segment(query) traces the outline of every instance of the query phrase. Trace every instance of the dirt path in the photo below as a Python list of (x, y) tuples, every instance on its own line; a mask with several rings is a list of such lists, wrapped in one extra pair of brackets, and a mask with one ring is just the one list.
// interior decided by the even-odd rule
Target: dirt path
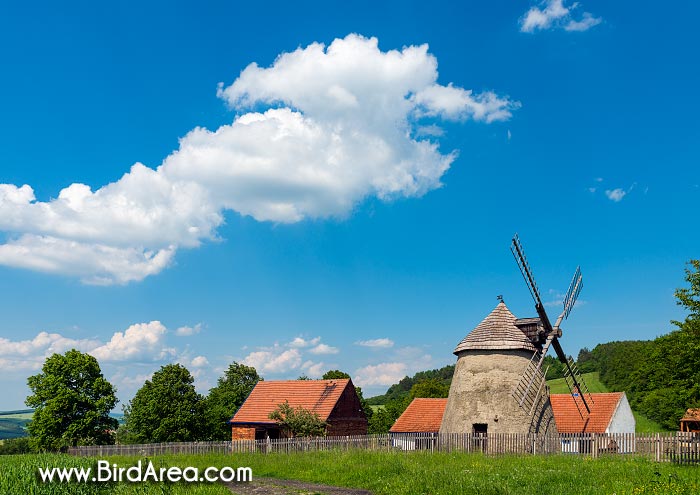
[(235, 495), (372, 495), (372, 492), (365, 490), (330, 486), (299, 481), (257, 477), (252, 482), (238, 483), (227, 483), (226, 485)]

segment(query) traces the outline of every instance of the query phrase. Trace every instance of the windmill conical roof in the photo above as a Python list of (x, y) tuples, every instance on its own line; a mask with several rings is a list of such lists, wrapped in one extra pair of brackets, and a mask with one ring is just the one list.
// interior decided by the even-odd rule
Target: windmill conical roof
[(502, 300), (491, 313), (459, 343), (455, 349), (454, 354), (471, 350), (491, 350), (520, 349), (536, 352), (536, 348), (522, 330), (515, 325), (516, 318)]

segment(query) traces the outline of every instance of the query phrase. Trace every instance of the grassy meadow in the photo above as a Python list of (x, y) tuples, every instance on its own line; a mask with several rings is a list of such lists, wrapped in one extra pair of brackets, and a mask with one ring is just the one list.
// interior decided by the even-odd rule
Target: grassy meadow
[[(152, 457), (155, 467), (196, 466), (200, 468), (211, 466), (252, 467), (254, 477), (264, 476), (367, 489), (378, 495), (421, 494), (439, 495), (468, 494), (490, 495), (523, 494), (640, 495), (644, 494), (687, 495), (700, 493), (700, 469), (696, 466), (681, 466), (638, 458), (611, 456), (594, 459), (576, 456), (512, 456), (490, 457), (478, 454), (411, 452), (330, 451), (298, 454), (174, 455)], [(42, 494), (64, 493), (73, 494), (115, 493), (120, 494), (229, 494), (227, 487), (217, 484), (154, 483), (138, 484), (127, 483), (105, 484), (43, 484), (35, 477), (38, 466), (91, 466), (96, 460), (63, 455), (0, 456), (0, 495), (21, 493)], [(110, 461), (126, 467), (135, 463), (138, 457), (112, 457)]]
[[(602, 383), (599, 378), (599, 372), (588, 373), (582, 374), (583, 379), (588, 388), (591, 393), (604, 393), (610, 391)], [(547, 381), (547, 384), (550, 388), (550, 392), (553, 394), (557, 394), (570, 393), (569, 389), (564, 379), (565, 378), (560, 378)]]

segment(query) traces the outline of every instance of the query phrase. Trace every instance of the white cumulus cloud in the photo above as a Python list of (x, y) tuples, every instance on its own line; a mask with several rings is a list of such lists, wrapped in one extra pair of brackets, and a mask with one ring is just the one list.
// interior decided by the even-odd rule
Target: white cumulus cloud
[(603, 18), (597, 18), (588, 12), (583, 12), (580, 18), (574, 18), (575, 10), (579, 8), (579, 3), (575, 2), (569, 6), (565, 6), (565, 0), (545, 0), (537, 6), (532, 6), (520, 20), (520, 31), (530, 33), (540, 30), (544, 30), (558, 28), (562, 28), (568, 31), (585, 31), (601, 23)]
[(309, 353), (318, 355), (325, 354), (335, 354), (339, 353), (339, 349), (337, 347), (333, 347), (323, 343), (322, 343), (308, 350)]
[(115, 332), (109, 342), (89, 351), (95, 357), (101, 361), (126, 361), (142, 357), (160, 359), (174, 354), (174, 350), (164, 347), (164, 338), (167, 329), (160, 321), (152, 321), (148, 323), (141, 323), (132, 325), (123, 332)]
[(206, 357), (202, 356), (197, 356), (191, 360), (191, 366), (195, 368), (200, 368), (208, 365), (209, 363), (208, 359)]
[(175, 330), (175, 335), (183, 337), (186, 336), (191, 336), (200, 333), (203, 325), (199, 323), (193, 326), (184, 326), (180, 327)]
[(309, 218), (343, 217), (370, 195), (385, 200), (403, 197), (419, 197), (441, 185), (441, 178), (455, 160), (456, 152), (442, 152), (437, 141), (440, 119), (490, 122), (508, 119), (519, 104), (492, 91), (477, 92), (454, 85), (438, 83), (437, 60), (424, 45), (382, 51), (376, 39), (351, 34), (326, 46), (318, 42), (278, 56), (270, 68), (251, 63), (231, 85), (220, 84), (218, 94), (238, 113), (232, 123), (212, 130), (197, 127), (182, 138), (179, 147), (154, 170), (136, 162), (119, 180), (94, 190), (86, 184), (75, 183), (63, 188), (53, 200), (38, 200), (29, 185), (0, 184), (0, 229), (8, 238), (0, 247), (0, 264), (44, 272), (78, 277), (86, 284), (126, 284), (156, 274), (172, 264), (178, 248), (197, 248), (202, 242), (215, 238), (226, 209), (263, 221), (290, 223)]
[(405, 363), (397, 362), (388, 362), (375, 365), (369, 365), (356, 370), (353, 382), (359, 386), (388, 385), (396, 383), (407, 375), (406, 374), (408, 367)]
[(380, 338), (376, 339), (373, 339), (354, 342), (357, 345), (372, 348), (388, 348), (393, 347), (394, 343), (391, 339), (385, 338)]
[(296, 348), (302, 348), (314, 346), (319, 343), (321, 339), (320, 337), (316, 337), (312, 339), (307, 340), (301, 337), (297, 337), (287, 344), (289, 347)]
[(15, 341), (5, 338), (0, 338), (0, 359), (8, 366), (12, 363), (13, 369), (37, 369), (42, 366), (46, 358), (55, 353), (64, 353), (73, 348), (92, 355), (102, 363), (133, 363), (138, 362), (151, 363), (169, 359), (176, 355), (176, 350), (165, 343), (166, 328), (160, 321), (153, 321), (146, 323), (140, 323), (129, 326), (126, 330), (114, 332), (107, 342), (94, 338), (74, 339), (57, 333), (39, 332), (34, 338), (20, 341)]
[(273, 350), (266, 350), (256, 351), (249, 354), (242, 360), (243, 364), (254, 367), (260, 373), (285, 373), (299, 368), (302, 362), (301, 352), (296, 349), (289, 349), (279, 352), (275, 349)]

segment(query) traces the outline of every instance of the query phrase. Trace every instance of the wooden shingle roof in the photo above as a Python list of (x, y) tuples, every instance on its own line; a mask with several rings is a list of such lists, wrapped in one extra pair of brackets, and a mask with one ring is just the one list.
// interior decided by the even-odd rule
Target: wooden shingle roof
[(691, 409), (687, 409), (686, 413), (684, 415), (681, 419), (681, 421), (683, 421), (700, 422), (700, 408), (689, 408)]
[(557, 428), (560, 433), (605, 433), (625, 392), (615, 392), (613, 393), (597, 393), (591, 394), (593, 401), (589, 418), (586, 420), (582, 419), (577, 407), (571, 394), (551, 394), (550, 399)]
[(521, 349), (531, 351), (538, 351), (523, 331), (515, 325), (516, 318), (501, 300), (491, 313), (458, 344), (454, 351), (457, 355), (461, 352), (471, 350), (488, 350)]
[(404, 412), (396, 421), (389, 431), (393, 433), (403, 433), (438, 432), (442, 421), (447, 402), (447, 398), (416, 398), (410, 404)]
[(331, 380), (295, 380), (273, 381), (259, 381), (253, 389), (247, 399), (235, 414), (229, 423), (260, 423), (271, 424), (276, 423), (268, 417), (282, 402), (288, 401), (289, 405), (294, 408), (300, 406), (317, 414), (321, 420), (326, 421), (337, 403), (343, 392), (351, 383), (351, 379), (335, 379)]

